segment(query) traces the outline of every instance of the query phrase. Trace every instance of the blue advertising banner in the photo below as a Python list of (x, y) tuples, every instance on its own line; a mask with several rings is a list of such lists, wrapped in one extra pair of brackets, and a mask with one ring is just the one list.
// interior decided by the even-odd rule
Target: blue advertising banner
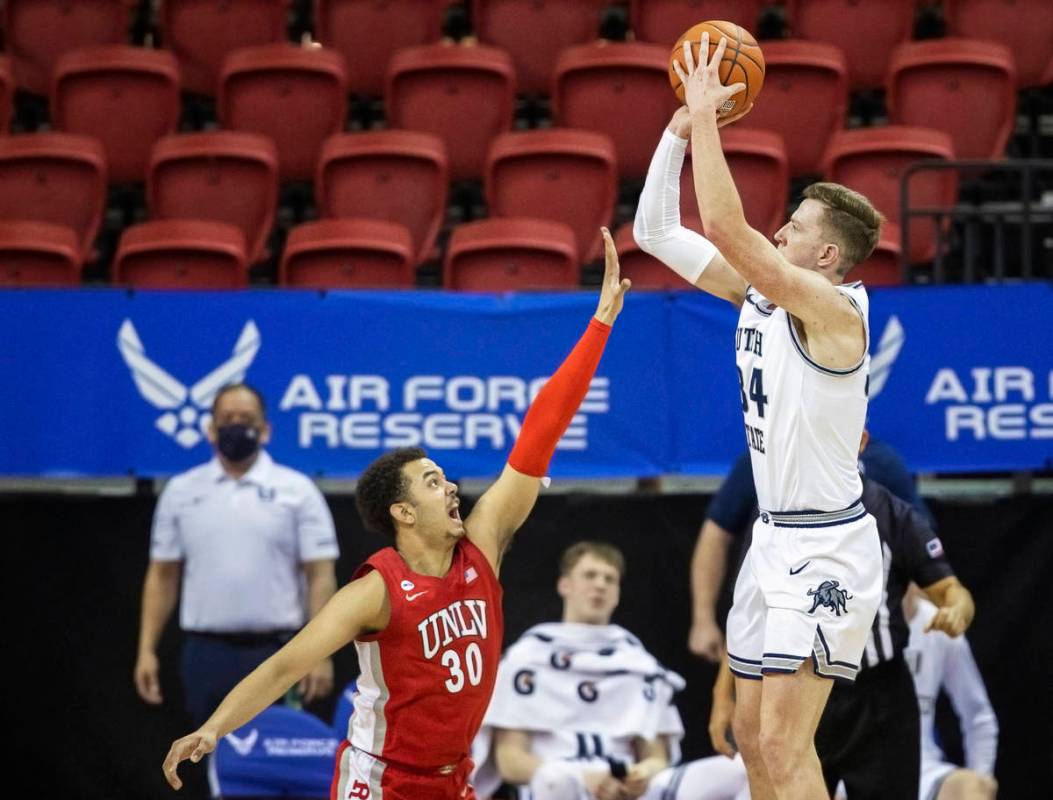
[[(437, 292), (303, 292), (272, 290), (233, 293), (81, 291), (9, 290), (0, 293), (0, 474), (40, 476), (170, 475), (205, 461), (211, 452), (205, 436), (211, 399), (223, 384), (244, 379), (264, 392), (274, 432), (269, 451), (280, 462), (316, 476), (353, 477), (379, 453), (396, 446), (424, 445), (453, 477), (496, 475), (503, 464), (530, 400), (579, 337), (596, 305), (592, 292), (487, 296)], [(1044, 283), (1021, 286), (916, 288), (872, 291), (871, 431), (899, 448), (912, 468), (919, 471), (968, 472), (1050, 468), (1053, 464), (1053, 289)], [(732, 349), (737, 312), (729, 305), (698, 292), (652, 293), (631, 293), (596, 377), (551, 466), (553, 477), (645, 476), (663, 473), (722, 474), (745, 447)]]

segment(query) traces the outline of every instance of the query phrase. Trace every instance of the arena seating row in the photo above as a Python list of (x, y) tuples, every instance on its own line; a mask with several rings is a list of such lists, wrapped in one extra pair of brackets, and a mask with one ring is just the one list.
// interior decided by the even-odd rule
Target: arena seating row
[[(1009, 46), (1014, 55), (1019, 87), (1038, 86), (1049, 77), (1053, 7), (1045, 0), (788, 0), (777, 4), (758, 0), (630, 0), (627, 14), (632, 38), (669, 47), (685, 29), (704, 19), (727, 19), (757, 33), (765, 10), (780, 12), (790, 37), (835, 44), (846, 52), (852, 89), (881, 87), (893, 48), (911, 39), (918, 7), (941, 6), (947, 36), (992, 40)], [(313, 20), (295, 27), (313, 30), (315, 40), (343, 55), (350, 72), (348, 90), (356, 94), (381, 95), (389, 60), (398, 49), (437, 41), (442, 35), (446, 8), (463, 4), (445, 0), (314, 0), (309, 11)], [(194, 0), (163, 0), (145, 5), (158, 10), (148, 25), (180, 62), (183, 89), (207, 95), (217, 92), (223, 61), (230, 52), (241, 47), (279, 42), (287, 37), (290, 13), (296, 6), (289, 0), (240, 0), (234, 4)], [(598, 38), (604, 9), (625, 4), (609, 0), (473, 0), (465, 4), (471, 20), (470, 33), (481, 42), (506, 49), (513, 59), (522, 93), (546, 93), (560, 54), (566, 48)], [(64, 53), (84, 46), (128, 42), (130, 15), (144, 4), (131, 0), (94, 0), (88, 4), (50, 0), (6, 0), (2, 20), (6, 46), (12, 55), (17, 86), (44, 96), (50, 92), (53, 68)]]
[[(429, 133), (390, 130), (332, 135), (323, 144), (314, 182), (315, 205), (322, 220), (292, 228), (281, 263), (281, 281), (292, 285), (413, 285), (415, 265), (439, 257), (435, 242), (446, 213), (449, 167), (443, 140)], [(268, 138), (254, 133), (220, 131), (169, 135), (158, 140), (150, 153), (145, 192), (152, 222), (126, 229), (118, 250), (113, 281), (138, 285), (244, 285), (248, 266), (269, 257), (265, 247), (275, 218), (280, 182), (276, 147)], [(471, 240), (475, 252), (481, 240), (461, 230), (483, 231), (489, 245), (508, 235), (549, 251), (556, 245), (568, 254), (555, 279), (541, 273), (516, 279), (520, 286), (577, 283), (579, 266), (601, 256), (598, 226), (611, 224), (617, 193), (617, 158), (612, 140), (602, 133), (570, 129), (509, 132), (498, 136), (487, 151), (484, 186), (491, 218), (530, 218), (548, 224), (531, 228), (474, 223), (456, 228), (447, 253), (446, 286), (464, 286), (455, 269), (458, 245)], [(0, 251), (6, 254), (0, 282), (12, 284), (79, 282), (81, 266), (91, 260), (106, 201), (106, 155), (98, 140), (77, 134), (44, 133), (0, 138), (0, 218), (5, 224)], [(825, 154), (825, 176), (863, 190), (893, 221), (898, 217), (899, 175), (918, 158), (951, 158), (951, 139), (942, 132), (902, 125), (839, 132)], [(770, 235), (782, 224), (787, 198), (789, 162), (781, 137), (771, 131), (729, 128), (723, 134), (725, 150), (751, 224)], [(187, 252), (219, 248), (236, 266), (210, 276), (153, 269), (130, 273), (122, 266), (131, 246), (138, 253), (151, 248), (156, 234), (158, 249)], [(952, 171), (922, 176), (912, 184), (912, 201), (921, 205), (947, 205), (957, 193)], [(324, 253), (331, 260), (361, 263), (371, 252), (392, 268), (356, 268), (353, 275), (336, 266), (303, 268), (301, 264)], [(682, 174), (682, 217), (687, 225), (701, 226), (691, 181), (690, 156)], [(931, 260), (936, 241), (932, 231), (919, 221), (912, 240), (912, 261)], [(619, 249), (645, 263), (650, 257), (636, 253), (629, 232), (619, 231)], [(669, 276), (655, 263), (642, 282), (665, 284)], [(36, 223), (62, 227), (71, 233), (57, 238)], [(58, 263), (55, 242), (72, 241)], [(545, 230), (554, 238), (548, 245), (538, 243)], [(33, 267), (36, 251), (46, 254), (43, 262)]]

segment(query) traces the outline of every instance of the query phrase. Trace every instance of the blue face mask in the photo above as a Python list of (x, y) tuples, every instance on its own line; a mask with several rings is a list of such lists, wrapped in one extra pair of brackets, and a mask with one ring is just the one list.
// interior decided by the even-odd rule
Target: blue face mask
[(241, 462), (252, 456), (258, 451), (260, 444), (260, 433), (257, 428), (242, 424), (231, 424), (222, 426), (217, 429), (217, 448), (222, 455), (232, 462)]

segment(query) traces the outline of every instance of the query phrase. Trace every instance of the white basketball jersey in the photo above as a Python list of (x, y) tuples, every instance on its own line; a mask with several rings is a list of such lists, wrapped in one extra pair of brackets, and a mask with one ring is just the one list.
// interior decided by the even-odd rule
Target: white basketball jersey
[[(740, 314), (735, 341), (741, 400), (759, 508), (768, 512), (812, 510), (830, 512), (848, 508), (861, 497), (862, 487), (857, 464), (858, 450), (866, 417), (870, 354), (866, 351), (860, 362), (850, 369), (833, 369), (819, 365), (810, 357), (788, 311), (777, 307), (749, 286)], [(862, 317), (869, 352), (868, 296), (861, 282), (835, 287), (850, 299)]]

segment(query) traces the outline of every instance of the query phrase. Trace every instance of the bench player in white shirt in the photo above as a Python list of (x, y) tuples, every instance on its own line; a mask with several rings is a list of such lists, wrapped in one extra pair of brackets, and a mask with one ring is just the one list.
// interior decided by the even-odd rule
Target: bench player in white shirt
[[(861, 284), (843, 285), (844, 274), (871, 254), (883, 219), (864, 197), (836, 184), (816, 184), (805, 190), (805, 200), (775, 236), (775, 245), (746, 223), (739, 197), (722, 152), (717, 128), (748, 110), (720, 119), (717, 112), (743, 85), (721, 86), (717, 72), (727, 41), (721, 41), (709, 62), (696, 67), (685, 44), (686, 71), (678, 67), (688, 106), (676, 113), (653, 158), (634, 228), (637, 242), (697, 287), (729, 301), (741, 309), (735, 344), (741, 401), (761, 514), (736, 587), (727, 627), (729, 661), (736, 678), (735, 738), (746, 763), (753, 800), (827, 797), (814, 744), (815, 732), (834, 678), (853, 681), (880, 597), (882, 560), (876, 524), (859, 502), (862, 491), (855, 456), (866, 416), (868, 369), (868, 299)], [(688, 135), (692, 143), (694, 184), (707, 239), (679, 223), (679, 176)], [(703, 36), (699, 53), (708, 53), (708, 35)]]

